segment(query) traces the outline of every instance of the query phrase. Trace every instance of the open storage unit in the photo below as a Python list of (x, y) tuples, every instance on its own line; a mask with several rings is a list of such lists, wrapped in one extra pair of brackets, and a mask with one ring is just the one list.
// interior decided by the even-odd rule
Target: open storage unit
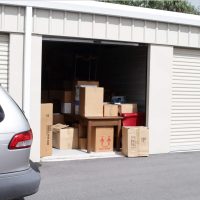
[[(77, 118), (74, 112), (75, 96), (75, 82), (79, 80), (90, 81), (95, 81), (99, 83), (99, 86), (104, 88), (104, 102), (111, 102), (113, 96), (125, 97), (125, 102), (130, 103), (138, 104), (138, 112), (143, 114), (145, 117), (146, 109), (147, 77), (147, 62), (148, 46), (143, 44), (133, 43), (110, 42), (97, 40), (78, 40), (72, 39), (64, 40), (59, 40), (55, 38), (43, 38), (42, 49), (42, 75), (41, 102), (48, 103), (53, 103), (53, 113), (65, 113), (60, 122), (71, 126), (76, 127)], [(60, 98), (61, 94), (65, 91), (72, 92), (71, 101), (71, 109), (63, 110)], [(114, 146), (116, 149), (116, 136), (114, 142)], [(53, 155), (58, 153), (58, 151), (54, 150)], [(63, 151), (61, 149), (62, 155), (64, 155)], [(79, 148), (81, 148), (79, 143)], [(67, 152), (72, 152), (71, 150)]]
[[(110, 101), (111, 95), (122, 95), (127, 97), (127, 101), (137, 103), (139, 111), (146, 112), (146, 125), (149, 129), (149, 154), (199, 150), (199, 123), (199, 79), (200, 29), (199, 16), (145, 8), (92, 1), (57, 1), (53, 2), (18, 1), (2, 1), (0, 7), (0, 15), (1, 21), (0, 25), (1, 35), (1, 74), (0, 81), (23, 110), (30, 123), (34, 136), (31, 152), (31, 160), (40, 162), (41, 126), (41, 99), (53, 102), (55, 112), (61, 110), (59, 101), (52, 97), (52, 91), (57, 93), (58, 97), (60, 91), (71, 90), (75, 80), (98, 80), (100, 87), (104, 87), (104, 101)], [(126, 115), (125, 123), (129, 123), (129, 119), (134, 119), (138, 115)]]

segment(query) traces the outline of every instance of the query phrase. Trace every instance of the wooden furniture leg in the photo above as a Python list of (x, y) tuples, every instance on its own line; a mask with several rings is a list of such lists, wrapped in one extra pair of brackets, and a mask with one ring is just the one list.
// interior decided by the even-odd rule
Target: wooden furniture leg
[(90, 153), (91, 151), (91, 146), (92, 140), (91, 142), (92, 136), (92, 125), (90, 121), (88, 121), (87, 135), (87, 152)]
[(116, 148), (117, 146), (117, 151), (120, 151), (120, 147), (121, 135), (121, 122), (119, 119), (117, 127), (117, 141)]

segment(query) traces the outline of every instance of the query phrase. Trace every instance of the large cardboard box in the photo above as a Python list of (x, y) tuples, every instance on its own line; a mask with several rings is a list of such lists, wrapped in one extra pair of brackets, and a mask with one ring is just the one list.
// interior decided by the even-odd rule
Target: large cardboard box
[(82, 87), (84, 88), (80, 88), (80, 115), (85, 116), (98, 116), (102, 117), (103, 115), (103, 101), (104, 89), (100, 87)]
[(79, 149), (83, 150), (87, 149), (87, 138), (79, 138)]
[(54, 125), (59, 123), (64, 124), (65, 124), (64, 115), (59, 113), (53, 113), (53, 123)]
[(50, 156), (52, 155), (52, 133), (53, 115), (53, 104), (49, 103), (45, 104), (41, 104), (41, 136), (40, 151), (40, 155), (41, 157)]
[(120, 104), (119, 107), (119, 114), (126, 113), (132, 113), (137, 112), (137, 104), (133, 104), (129, 103), (127, 104)]
[(56, 148), (63, 150), (66, 149), (77, 149), (78, 147), (78, 130), (77, 128), (69, 127), (66, 125), (61, 124), (57, 124), (53, 126), (53, 147)]
[(98, 87), (95, 85), (83, 85), (79, 86), (76, 86), (75, 89), (75, 101), (79, 102), (80, 100), (80, 88), (83, 87)]
[(139, 155), (138, 152), (138, 136), (139, 128), (137, 127), (122, 127), (122, 152), (125, 156), (130, 157), (137, 157)]
[(114, 116), (114, 117), (118, 116), (118, 105), (112, 104), (105, 104), (104, 102), (103, 108), (103, 112), (105, 117), (110, 117)]
[(114, 128), (110, 127), (94, 127), (92, 131), (93, 131), (92, 134), (92, 151), (97, 152), (106, 152), (113, 151), (113, 147), (114, 133)]
[(76, 81), (75, 84), (75, 100), (78, 101), (80, 100), (80, 87), (98, 87), (99, 86), (99, 82), (97, 81)]
[(148, 129), (147, 127), (139, 126), (137, 127), (122, 127), (122, 153), (127, 156), (130, 157), (144, 156), (148, 156), (149, 154), (149, 134)]
[(74, 94), (73, 99), (74, 97), (74, 103), (72, 107), (72, 113), (77, 114), (75, 115), (79, 115), (80, 113), (80, 106), (79, 108), (80, 102), (80, 88), (83, 87), (97, 87), (99, 86), (99, 82), (97, 81), (75, 81), (74, 84)]

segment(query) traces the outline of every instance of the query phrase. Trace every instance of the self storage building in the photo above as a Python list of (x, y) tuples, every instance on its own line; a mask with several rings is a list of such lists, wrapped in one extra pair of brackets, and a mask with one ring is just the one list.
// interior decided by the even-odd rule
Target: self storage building
[[(65, 72), (68, 79), (73, 76), (84, 78), (88, 76), (92, 79), (99, 78), (104, 86), (108, 88), (116, 87), (120, 91), (125, 91), (126, 95), (137, 102), (141, 109), (146, 110), (146, 124), (149, 128), (150, 148), (150, 154), (171, 152), (200, 150), (200, 23), (199, 16), (165, 11), (90, 1), (54, 1), (49, 2), (35, 1), (0, 1), (0, 82), (9, 92), (23, 110), (30, 122), (34, 135), (34, 140), (31, 155), (33, 161), (40, 161), (40, 123), (41, 91), (48, 85), (55, 85), (57, 79), (64, 77)], [(80, 60), (83, 54), (90, 55), (92, 61), (86, 65), (87, 60)], [(48, 79), (50, 72), (55, 74)]]

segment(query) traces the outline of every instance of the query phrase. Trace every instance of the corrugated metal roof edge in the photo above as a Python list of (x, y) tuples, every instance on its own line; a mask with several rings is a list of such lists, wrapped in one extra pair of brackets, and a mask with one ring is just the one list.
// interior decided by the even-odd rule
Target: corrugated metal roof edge
[(0, 4), (8, 5), (21, 6), (27, 6), (46, 9), (50, 9), (68, 11), (87, 13), (103, 15), (114, 16), (129, 18), (141, 19), (145, 20), (163, 22), (179, 24), (185, 25), (196, 26), (200, 27), (200, 16), (196, 15), (181, 13), (167, 11), (145, 8), (137, 7), (115, 4), (92, 1), (16, 1), (12, 1), (0, 0)]

